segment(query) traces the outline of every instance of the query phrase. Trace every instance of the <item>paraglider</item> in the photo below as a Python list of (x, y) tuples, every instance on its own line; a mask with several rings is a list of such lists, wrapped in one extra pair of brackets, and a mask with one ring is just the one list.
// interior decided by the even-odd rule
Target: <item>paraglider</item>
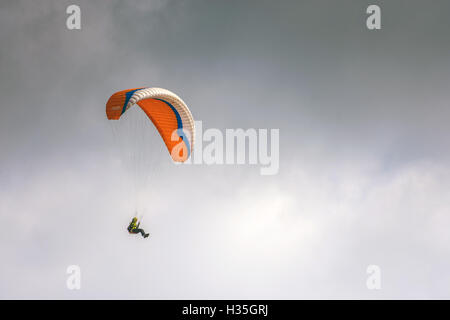
[(144, 230), (139, 228), (140, 226), (140, 221), (139, 223), (137, 217), (134, 217), (127, 228), (128, 232), (131, 234), (136, 234), (141, 233), (141, 235), (145, 238), (149, 237), (149, 233), (145, 233), (145, 231)]
[[(147, 194), (142, 195), (149, 173), (155, 165), (151, 161), (161, 152), (149, 136), (150, 131), (149, 122), (157, 129), (173, 162), (185, 162), (191, 155), (194, 144), (195, 136), (194, 120), (190, 111), (182, 99), (170, 91), (162, 88), (148, 88), (144, 87), (119, 91), (113, 94), (106, 103), (106, 114), (111, 123), (115, 137), (123, 143), (120, 147), (127, 149), (123, 152), (124, 161), (130, 162), (130, 172), (134, 175), (132, 192), (135, 199), (135, 211), (142, 214), (146, 210), (145, 205), (146, 199), (141, 198)], [(149, 236), (139, 227), (140, 223), (135, 216), (127, 228), (130, 233), (140, 233), (145, 238)], [(137, 114), (129, 111), (134, 106), (139, 106)]]

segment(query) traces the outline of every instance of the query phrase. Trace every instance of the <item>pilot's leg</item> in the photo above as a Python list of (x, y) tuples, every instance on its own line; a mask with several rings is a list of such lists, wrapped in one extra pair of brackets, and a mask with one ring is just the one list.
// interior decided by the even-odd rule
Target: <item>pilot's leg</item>
[(143, 236), (145, 235), (145, 231), (142, 229), (135, 229), (134, 232), (137, 233), (141, 233), (142, 237)]

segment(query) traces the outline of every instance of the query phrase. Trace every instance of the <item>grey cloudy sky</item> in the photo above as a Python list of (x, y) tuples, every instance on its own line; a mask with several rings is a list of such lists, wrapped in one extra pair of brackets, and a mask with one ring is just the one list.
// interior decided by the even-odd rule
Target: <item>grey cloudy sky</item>
[[(449, 118), (450, 78), (449, 1), (375, 1), (382, 8), (382, 30), (370, 31), (365, 28), (366, 7), (374, 1), (73, 1), (27, 1), (1, 1), (0, 6), (0, 224), (4, 227), (0, 235), (0, 298), (46, 298), (69, 299), (148, 298), (152, 299), (217, 298), (293, 299), (304, 298), (450, 298), (450, 159)], [(125, 172), (114, 150), (112, 134), (105, 117), (104, 103), (114, 91), (141, 86), (165, 87), (181, 96), (204, 128), (280, 128), (280, 173), (261, 177), (258, 166), (162, 165), (157, 185), (147, 188), (153, 210), (144, 223), (153, 236), (144, 241), (123, 231), (132, 213), (120, 185)], [(74, 264), (81, 266), (83, 287), (78, 292), (66, 289), (66, 266)], [(66, 29), (66, 6), (77, 3), (81, 8), (82, 30), (72, 31)], [(366, 267), (374, 263), (382, 268), (382, 290), (366, 289)], [(181, 181), (191, 181), (173, 202), (173, 188)]]

